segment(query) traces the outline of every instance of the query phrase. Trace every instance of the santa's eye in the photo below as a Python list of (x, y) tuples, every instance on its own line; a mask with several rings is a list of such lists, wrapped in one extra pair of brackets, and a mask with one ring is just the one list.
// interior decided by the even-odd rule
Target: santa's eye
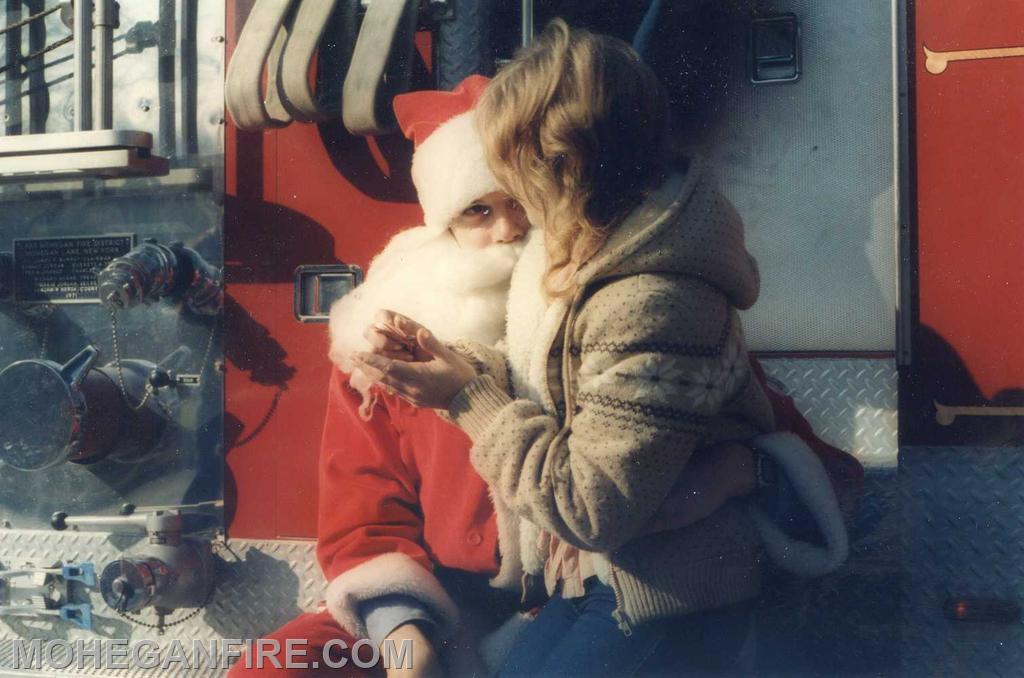
[(489, 216), (491, 213), (491, 208), (484, 204), (477, 203), (472, 205), (471, 205), (463, 211), (462, 216), (478, 218)]

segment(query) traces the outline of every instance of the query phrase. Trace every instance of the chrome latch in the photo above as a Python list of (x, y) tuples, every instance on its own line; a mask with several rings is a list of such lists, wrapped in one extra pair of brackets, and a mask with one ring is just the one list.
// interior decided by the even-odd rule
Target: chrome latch
[(757, 18), (751, 21), (749, 44), (750, 70), (749, 76), (752, 83), (792, 82), (798, 80), (802, 71), (800, 40), (800, 26), (796, 14), (783, 14)]
[(324, 323), (328, 321), (330, 308), (333, 303), (350, 292), (362, 282), (362, 271), (358, 266), (341, 264), (335, 265), (311, 265), (299, 266), (295, 272), (294, 314), (297, 320), (303, 323)]

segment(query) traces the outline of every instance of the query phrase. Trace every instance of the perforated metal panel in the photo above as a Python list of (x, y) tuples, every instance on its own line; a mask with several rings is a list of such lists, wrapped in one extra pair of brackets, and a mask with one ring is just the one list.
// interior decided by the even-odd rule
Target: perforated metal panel
[[(732, 76), (733, 89), (726, 98), (719, 123), (702, 145), (718, 167), (725, 191), (745, 219), (749, 246), (761, 265), (763, 284), (761, 300), (744, 318), (749, 342), (755, 350), (892, 350), (895, 344), (896, 274), (896, 206), (893, 16), (892, 1), (822, 2), (811, 0), (779, 0), (765, 4), (774, 12), (792, 12), (799, 18), (802, 32), (803, 74), (798, 82), (754, 86), (747, 81), (746, 49), (738, 49)], [(745, 43), (746, 35), (736, 35), (737, 44)]]

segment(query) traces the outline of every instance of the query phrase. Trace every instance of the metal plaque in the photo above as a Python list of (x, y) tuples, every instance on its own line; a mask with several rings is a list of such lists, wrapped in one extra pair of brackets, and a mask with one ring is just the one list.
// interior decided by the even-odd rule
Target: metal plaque
[(96, 273), (113, 259), (127, 253), (135, 244), (135, 236), (130, 234), (100, 235), (14, 239), (14, 296), (17, 301), (58, 304), (98, 303)]

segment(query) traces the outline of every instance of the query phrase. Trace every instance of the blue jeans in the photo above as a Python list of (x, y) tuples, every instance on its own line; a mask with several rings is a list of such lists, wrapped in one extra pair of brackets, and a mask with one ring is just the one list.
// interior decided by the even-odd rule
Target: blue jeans
[(648, 622), (634, 626), (630, 635), (623, 634), (612, 617), (616, 605), (612, 588), (593, 577), (585, 581), (586, 593), (582, 597), (566, 599), (558, 593), (543, 606), (537, 618), (521, 632), (499, 674), (500, 678), (532, 676), (583, 676), (597, 678), (601, 676), (725, 676), (740, 674), (738, 659), (751, 627), (753, 605), (749, 602), (718, 609)]

